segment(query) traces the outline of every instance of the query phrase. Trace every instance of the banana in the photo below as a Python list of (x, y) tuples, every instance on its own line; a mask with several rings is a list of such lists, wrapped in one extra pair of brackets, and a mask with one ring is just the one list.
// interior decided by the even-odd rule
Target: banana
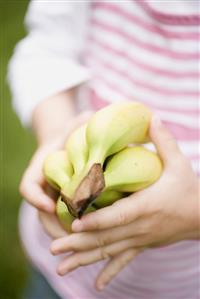
[[(150, 110), (140, 103), (128, 102), (117, 104), (113, 104), (95, 113), (87, 124), (75, 130), (70, 136), (66, 143), (65, 147), (66, 151), (59, 151), (48, 156), (45, 161), (43, 170), (47, 180), (51, 185), (60, 190), (62, 199), (58, 201), (57, 213), (62, 221), (68, 228), (75, 217), (80, 217), (84, 212), (88, 212), (92, 202), (94, 203), (96, 208), (101, 208), (111, 204), (130, 193), (140, 190), (154, 183), (160, 177), (162, 170), (162, 163), (157, 155), (141, 146), (136, 146), (130, 147), (130, 144), (141, 143), (145, 143), (148, 138), (148, 132), (151, 116)], [(71, 216), (65, 219), (69, 213)]]
[(86, 129), (87, 125), (83, 125), (74, 131), (69, 137), (66, 143), (65, 148), (67, 152), (68, 157), (73, 166), (74, 172), (75, 175), (79, 174), (84, 167), (87, 161), (88, 157), (88, 147), (86, 141)]
[(56, 205), (56, 213), (61, 224), (64, 229), (69, 233), (71, 232), (71, 225), (75, 218), (69, 212), (67, 207), (65, 203), (63, 202), (61, 197), (59, 197), (59, 198)]
[(113, 156), (109, 161), (104, 172), (105, 186), (105, 191), (114, 190), (120, 192), (129, 192), (133, 193), (147, 187), (155, 182), (161, 176), (162, 170), (162, 165), (161, 161), (156, 153), (154, 153), (147, 149), (141, 146), (136, 146), (124, 149), (118, 153)]
[[(71, 233), (71, 225), (72, 223), (75, 219), (76, 218), (72, 216), (68, 209), (66, 205), (62, 200), (61, 195), (58, 199), (56, 206), (56, 213), (61, 224), (64, 229), (69, 233)], [(86, 213), (88, 213), (96, 211), (95, 207), (91, 206), (90, 207), (89, 206), (85, 212)]]
[(97, 209), (105, 207), (111, 205), (116, 201), (124, 197), (125, 196), (124, 193), (115, 191), (113, 190), (109, 190), (111, 191), (105, 191), (103, 192), (97, 197), (93, 203), (93, 207), (94, 205)]
[(67, 183), (62, 190), (63, 199), (67, 204), (70, 210), (74, 216), (78, 216), (80, 217), (85, 208), (102, 192), (105, 186), (105, 182), (103, 174), (103, 167), (106, 158), (118, 152), (126, 147), (131, 143), (143, 143), (147, 138), (149, 125), (151, 117), (151, 113), (149, 109), (142, 104), (135, 102), (123, 102), (125, 103), (113, 104), (108, 106), (95, 113), (89, 121), (86, 130), (86, 139), (89, 151), (88, 156), (88, 160), (80, 174), (74, 176), (71, 181)]
[(135, 102), (126, 102), (124, 103), (112, 104), (100, 110), (96, 113), (93, 116), (89, 121), (87, 128), (86, 135), (89, 151), (89, 157), (88, 162), (86, 166), (87, 172), (93, 164), (97, 163), (104, 164), (105, 158), (121, 150), (131, 143), (142, 143), (147, 138), (149, 125), (151, 117), (151, 113), (149, 109), (142, 104)]
[(46, 158), (43, 165), (43, 173), (48, 183), (53, 187), (58, 190), (62, 189), (65, 184), (69, 181), (73, 173), (73, 169), (65, 151), (64, 150), (60, 150), (49, 154)]

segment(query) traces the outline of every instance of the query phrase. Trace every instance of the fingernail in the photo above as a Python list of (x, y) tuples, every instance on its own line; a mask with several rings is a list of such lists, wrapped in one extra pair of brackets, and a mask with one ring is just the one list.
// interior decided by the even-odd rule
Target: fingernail
[(72, 230), (75, 232), (81, 232), (83, 229), (83, 225), (81, 221), (77, 219), (72, 223)]
[(55, 255), (59, 252), (58, 251), (57, 247), (53, 244), (50, 246), (50, 250), (51, 254)]
[(45, 200), (43, 204), (44, 210), (46, 210), (46, 212), (52, 213), (51, 214), (55, 212), (55, 204), (51, 202), (47, 202)]
[(97, 285), (99, 286), (97, 287), (99, 291), (102, 291), (104, 289), (105, 285), (103, 284), (99, 284), (101, 285)]
[(67, 270), (63, 271), (63, 269), (59, 267), (58, 267), (56, 271), (59, 276), (65, 276), (63, 275), (67, 273)]

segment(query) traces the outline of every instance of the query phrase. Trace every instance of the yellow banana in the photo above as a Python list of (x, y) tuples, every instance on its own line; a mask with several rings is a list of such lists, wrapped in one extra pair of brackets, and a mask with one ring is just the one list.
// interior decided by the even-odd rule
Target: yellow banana
[(134, 192), (142, 189), (154, 183), (161, 176), (162, 170), (162, 165), (161, 161), (156, 153), (154, 153), (147, 149), (141, 146), (136, 146), (124, 149), (118, 153), (113, 156), (108, 163), (104, 172), (105, 186), (106, 191), (110, 190), (114, 190), (120, 192)]
[(131, 143), (143, 143), (147, 138), (149, 125), (151, 117), (151, 113), (149, 109), (142, 104), (135, 102), (123, 102), (125, 103), (113, 104), (108, 106), (95, 113), (89, 121), (86, 130), (86, 137), (88, 148), (88, 161), (80, 174), (74, 176), (71, 181), (67, 183), (62, 190), (63, 199), (67, 204), (74, 216), (80, 216), (84, 209), (92, 201), (101, 193), (105, 186), (105, 183), (103, 175), (103, 168), (105, 160), (107, 157), (118, 152), (129, 145)]
[(70, 179), (73, 173), (73, 169), (65, 151), (64, 150), (60, 150), (49, 154), (46, 158), (43, 165), (43, 173), (48, 183), (53, 187), (59, 190), (63, 188), (63, 187)]
[(73, 166), (74, 172), (75, 175), (79, 174), (84, 167), (87, 161), (88, 157), (88, 149), (86, 141), (86, 129), (87, 125), (83, 125), (74, 131), (69, 137), (67, 141), (65, 146), (67, 153), (69, 159)]
[(89, 170), (92, 165), (96, 163), (104, 164), (105, 158), (121, 150), (131, 143), (142, 143), (147, 138), (149, 125), (151, 117), (151, 113), (149, 109), (141, 103), (133, 102), (124, 102), (126, 103), (113, 104), (106, 107), (100, 110), (96, 113), (93, 116), (89, 121), (86, 132), (87, 140), (89, 151), (89, 157), (86, 169)]

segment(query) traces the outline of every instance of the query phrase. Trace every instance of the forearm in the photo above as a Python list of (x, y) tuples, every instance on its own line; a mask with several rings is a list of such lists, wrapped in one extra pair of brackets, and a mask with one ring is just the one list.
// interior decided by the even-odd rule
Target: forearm
[(37, 139), (39, 144), (42, 144), (52, 139), (56, 136), (60, 134), (67, 126), (68, 122), (73, 118), (76, 112), (75, 100), (74, 99), (75, 89), (72, 90), (64, 91), (60, 93), (42, 101), (35, 109), (33, 113), (32, 120), (32, 126)]

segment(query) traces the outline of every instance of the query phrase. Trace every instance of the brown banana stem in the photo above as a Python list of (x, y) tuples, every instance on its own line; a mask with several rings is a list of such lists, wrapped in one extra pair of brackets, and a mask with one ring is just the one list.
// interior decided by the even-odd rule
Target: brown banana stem
[(71, 199), (61, 192), (61, 193), (63, 200), (66, 204), (70, 213), (75, 217), (76, 217), (80, 218), (83, 214), (84, 212), (91, 203), (93, 201), (98, 197), (104, 188), (105, 184), (103, 172), (101, 165), (102, 164), (93, 164), (88, 173), (83, 179), (79, 185), (75, 192), (74, 198)]

